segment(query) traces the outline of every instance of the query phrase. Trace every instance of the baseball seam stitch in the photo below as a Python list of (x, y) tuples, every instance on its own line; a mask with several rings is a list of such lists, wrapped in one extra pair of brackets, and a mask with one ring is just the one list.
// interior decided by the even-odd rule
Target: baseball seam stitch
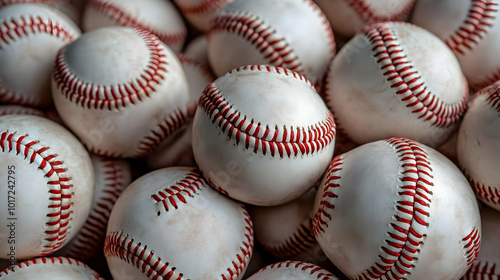
[(187, 55), (183, 53), (179, 53), (181, 54), (177, 54), (177, 56), (182, 65), (189, 65), (198, 69), (203, 75), (207, 80), (211, 81), (215, 80), (215, 78), (208, 66), (202, 63), (195, 59), (193, 59)]
[[(268, 153), (273, 157), (277, 154), (282, 158), (286, 156), (290, 158), (300, 155), (307, 155), (318, 152), (326, 147), (334, 140), (335, 134), (335, 124), (332, 113), (328, 111), (326, 118), (322, 121), (305, 127), (292, 127), (294, 126), (279, 128), (276, 124), (274, 130), (270, 128), (270, 124), (264, 125), (253, 119), (249, 120), (231, 104), (227, 100), (213, 82), (207, 86), (199, 100), (200, 109), (206, 113), (213, 123), (217, 125), (221, 130), (221, 132), (226, 134), (229, 140), (233, 139), (238, 146), (242, 142), (246, 149), (252, 149), (255, 153), (259, 152), (265, 155)], [(304, 81), (304, 77), (292, 71), (282, 68), (270, 66), (246, 66), (231, 70), (236, 72), (248, 69), (262, 71), (275, 71), (279, 74), (283, 74)], [(309, 81), (308, 86), (313, 87)]]
[[(310, 0), (302, 0), (307, 3), (321, 20), (321, 22), (327, 34), (330, 47), (330, 52), (332, 55), (332, 59), (336, 52), (336, 46), (335, 37), (330, 23), (328, 19), (321, 9), (320, 8), (314, 1)], [(322, 79), (320, 79), (315, 83), (320, 83)]]
[(67, 238), (68, 232), (71, 227), (70, 223), (72, 216), (71, 207), (72, 201), (71, 187), (72, 189), (71, 179), (65, 175), (68, 168), (64, 166), (64, 162), (59, 160), (56, 154), (52, 154), (47, 151), (51, 148), (41, 145), (37, 140), (29, 140), (29, 135), (15, 136), (16, 132), (3, 131), (0, 136), (0, 147), (3, 152), (8, 152), (15, 151), (17, 155), (24, 156), (24, 159), (29, 161), (29, 164), (34, 164), (38, 165), (38, 169), (42, 171), (48, 180), (47, 184), (49, 196), (48, 213), (46, 216), (48, 220), (45, 224), (44, 238), (42, 239), (48, 244), (43, 244), (41, 255), (48, 255), (55, 251), (63, 245)]
[(498, 4), (491, 0), (472, 0), (471, 7), (467, 16), (461, 25), (451, 34), (449, 38), (445, 39), (445, 44), (456, 53), (464, 55), (467, 50), (471, 50), (474, 46), (478, 44), (481, 39), (488, 33), (487, 29), (491, 27), (498, 11), (496, 7)]
[(496, 264), (497, 263), (493, 262), (490, 264), (486, 261), (482, 262), (477, 260), (467, 272), (464, 277), (463, 279), (466, 280), (471, 280), (475, 279), (482, 280), (482, 279), (487, 280), (496, 280), (500, 279), (500, 274), (496, 272)]
[(210, 12), (215, 12), (221, 8), (227, 3), (230, 1), (226, 0), (206, 0), (201, 2), (201, 3), (194, 5), (186, 5), (180, 1), (176, 0), (177, 7), (178, 7), (180, 11), (184, 14), (198, 14)]
[[(112, 232), (106, 236), (104, 249), (104, 253), (106, 257), (112, 256), (117, 257), (138, 268), (150, 278), (154, 280), (159, 279), (181, 279), (183, 273), (177, 273), (175, 267), (168, 267), (171, 265), (162, 261), (160, 257), (155, 258), (153, 250), (148, 250), (146, 245), (144, 245), (140, 242), (135, 242), (134, 239), (127, 235), (123, 237), (123, 232)], [(244, 206), (245, 205), (241, 205), (245, 223), (244, 228), (244, 236), (245, 240), (243, 240), (236, 257), (228, 268), (226, 274), (221, 275), (221, 280), (237, 279), (245, 268), (253, 252), (253, 228), (251, 219)]]
[[(5, 46), (22, 38), (28, 37), (29, 35), (48, 34), (62, 40), (63, 42), (68, 43), (74, 40), (76, 35), (68, 29), (63, 26), (58, 22), (54, 21), (49, 18), (43, 18), (39, 15), (21, 15), (18, 19), (10, 18), (6, 22), (3, 18), (0, 22), (0, 51), (2, 51)], [(36, 96), (31, 95), (25, 96), (17, 94), (13, 91), (6, 89), (0, 82), (0, 100), (1, 102), (31, 105), (36, 105)]]
[(316, 240), (311, 233), (312, 228), (309, 221), (309, 225), (300, 224), (297, 230), (290, 236), (285, 240), (277, 244), (261, 243), (262, 247), (268, 252), (269, 252), (275, 256), (283, 259), (287, 259), (296, 257), (300, 254), (305, 252), (311, 248), (316, 244)]
[(466, 175), (476, 194), (481, 200), (486, 201), (493, 204), (500, 204), (500, 191), (498, 188), (489, 186), (479, 182), (475, 181), (470, 175), (465, 172), (464, 172)]
[(104, 186), (101, 191), (102, 193), (99, 197), (95, 207), (91, 212), (84, 225), (79, 232), (71, 241), (71, 246), (68, 252), (68, 256), (75, 258), (88, 259), (95, 254), (105, 239), (106, 229), (109, 217), (113, 206), (119, 196), (126, 186), (123, 181), (123, 171), (118, 164), (109, 159), (102, 159), (102, 172), (104, 180), (103, 184)]
[(410, 1), (398, 12), (394, 14), (388, 15), (383, 15), (378, 13), (374, 10), (370, 6), (365, 0), (348, 0), (348, 4), (355, 10), (366, 23), (370, 24), (375, 22), (386, 21), (402, 21), (408, 15), (412, 8), (415, 0)]
[(143, 39), (150, 52), (150, 58), (146, 67), (139, 76), (132, 81), (125, 83), (113, 85), (99, 85), (89, 82), (81, 80), (77, 75), (73, 73), (66, 61), (64, 54), (66, 48), (63, 48), (58, 52), (53, 70), (53, 76), (57, 87), (66, 98), (83, 107), (90, 109), (102, 109), (106, 108), (109, 110), (115, 109), (139, 102), (144, 98), (149, 97), (155, 90), (155, 86), (161, 84), (165, 79), (165, 74), (168, 73), (167, 68), (168, 64), (165, 59), (166, 55), (157, 37), (142, 29), (134, 29), (137, 34)]
[(65, 0), (0, 0), (0, 8), (8, 5), (24, 3), (35, 3), (54, 4), (60, 4), (65, 3)]
[(336, 276), (324, 269), (319, 266), (309, 263), (299, 261), (289, 260), (278, 262), (279, 263), (274, 263), (259, 270), (257, 273), (270, 269), (285, 268), (293, 267), (294, 268), (308, 273), (313, 276), (315, 276), (319, 280), (337, 280)]
[(269, 64), (289, 69), (298, 72), (303, 72), (303, 66), (291, 47), (282, 36), (269, 26), (265, 25), (264, 21), (255, 16), (245, 12), (224, 13), (215, 18), (207, 34), (208, 41), (215, 33), (223, 31), (241, 36), (256, 48), (262, 54)]
[(194, 197), (194, 195), (198, 195), (202, 187), (205, 188), (204, 180), (196, 170), (185, 175), (183, 179), (158, 191), (151, 196), (155, 201), (157, 203), (161, 203), (165, 211), (167, 212), (172, 208), (177, 209), (180, 202), (187, 203), (186, 198), (189, 197)]
[(40, 264), (52, 263), (53, 264), (67, 264), (72, 265), (81, 266), (88, 269), (92, 272), (94, 279), (101, 280), (105, 280), (98, 273), (92, 270), (89, 266), (82, 262), (72, 258), (64, 257), (40, 257), (33, 259), (29, 260), (18, 263), (15, 265), (5, 269), (0, 272), (0, 277), (7, 275), (11, 272), (13, 273), (17, 271), (15, 270), (21, 269), (35, 265)]
[(466, 257), (467, 265), (467, 269), (470, 269), (477, 258), (479, 253), (480, 245), (480, 230), (476, 227), (474, 227), (468, 235), (462, 239), (464, 255), (465, 259)]
[(184, 28), (176, 33), (172, 33), (158, 30), (135, 18), (129, 13), (118, 6), (113, 4), (108, 1), (104, 0), (89, 0), (87, 5), (91, 6), (98, 11), (106, 15), (120, 25), (134, 28), (136, 27), (147, 30), (158, 36), (160, 40), (168, 45), (183, 44), (187, 37), (187, 30)]
[(401, 100), (412, 112), (425, 121), (431, 121), (432, 125), (439, 127), (444, 127), (458, 122), (467, 105), (468, 97), (468, 90), (460, 102), (452, 104), (446, 104), (428, 90), (426, 85), (418, 71), (414, 67), (408, 57), (404, 52), (392, 30), (388, 27), (386, 23), (379, 23), (365, 27), (362, 32), (368, 39), (372, 46), (372, 51), (374, 59), (379, 66), (391, 87), (395, 90), (397, 95), (401, 96)]
[(0, 116), (7, 115), (12, 115), (16, 114), (25, 115), (34, 115), (43, 117), (44, 113), (41, 111), (33, 108), (25, 107), (19, 107), (15, 105), (9, 106), (10, 105), (1, 106), (0, 104)]
[(500, 84), (495, 84), (491, 90), (492, 91), (482, 91), (482, 92), (475, 95), (474, 98), (476, 98), (481, 94), (487, 94), (488, 96), (486, 102), (490, 105), (492, 109), (496, 110), (497, 113), (500, 113)]

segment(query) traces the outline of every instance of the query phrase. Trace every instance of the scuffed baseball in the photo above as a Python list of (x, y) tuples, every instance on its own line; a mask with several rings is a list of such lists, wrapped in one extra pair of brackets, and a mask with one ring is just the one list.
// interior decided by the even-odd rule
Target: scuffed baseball
[(500, 59), (497, 54), (500, 44), (500, 4), (498, 0), (442, 0), (438, 1), (428, 0), (420, 0), (416, 2), (411, 21), (415, 24), (420, 26), (430, 31), (443, 40), (456, 56), (469, 83), (472, 88), (479, 89), (492, 84), (500, 78)]
[(457, 156), (459, 165), (467, 176), (479, 199), (490, 207), (500, 211), (500, 176), (499, 171), (500, 163), (498, 159), (500, 156), (500, 81), (477, 92), (474, 96), (458, 130), (457, 143)]
[(187, 30), (181, 16), (171, 1), (157, 0), (88, 0), (84, 13), (82, 21), (83, 31), (88, 32), (103, 27), (119, 25), (135, 28), (136, 27), (147, 30), (156, 35), (176, 53), (180, 52), (184, 46), (187, 36)]
[(10, 280), (31, 279), (71, 280), (105, 280), (100, 275), (85, 264), (78, 260), (64, 257), (42, 257), (39, 258), (28, 260), (6, 269), (0, 272), (0, 279)]
[(11, 104), (25, 105), (39, 107), (46, 107), (52, 103), (50, 83), (50, 72), (58, 50), (62, 47), (76, 39), (80, 36), (80, 31), (76, 24), (65, 15), (57, 10), (46, 5), (38, 4), (14, 4), (0, 8), (0, 24), (1, 28), (0, 45), (0, 102)]
[(108, 225), (104, 253), (113, 278), (147, 279), (241, 279), (252, 255), (253, 247), (253, 225), (244, 205), (236, 202), (215, 192), (195, 168), (172, 167), (151, 172), (133, 182), (121, 195), (113, 208)]
[(145, 30), (122, 27), (105, 27), (83, 34), (80, 38), (59, 51), (53, 70), (52, 85), (55, 106), (60, 116), (68, 127), (79, 137), (88, 150), (96, 154), (112, 157), (140, 157), (152, 152), (163, 141), (167, 139), (186, 124), (192, 118), (196, 105), (190, 98), (186, 76), (176, 55), (155, 36)]
[(335, 49), (334, 35), (326, 18), (322, 12), (312, 0), (236, 0), (232, 3), (224, 7), (217, 16), (207, 34), (208, 46), (208, 55), (211, 66), (216, 75), (220, 76), (234, 68), (246, 65), (266, 64), (286, 68), (304, 75), (314, 84), (319, 83), (325, 74), (330, 60), (334, 57)]
[(459, 121), (466, 109), (469, 89), (456, 57), (442, 41), (431, 33), (417, 26), (407, 23), (386, 22), (374, 24), (366, 27), (347, 44), (340, 51), (331, 63), (326, 81), (325, 98), (329, 107), (334, 113), (339, 126), (355, 143), (362, 144), (395, 136), (406, 137), (433, 147), (437, 147), (448, 139), (457, 128)]
[(415, 0), (314, 0), (325, 14), (329, 21), (335, 34), (347, 37), (352, 37), (364, 27), (377, 22), (394, 21), (405, 21), (414, 5)]
[(197, 164), (209, 182), (220, 191), (233, 198), (252, 205), (269, 206), (282, 204), (299, 197), (312, 188), (321, 177), (333, 156), (335, 133), (335, 124), (334, 117), (312, 85), (305, 77), (295, 72), (279, 67), (254, 65), (235, 69), (208, 85), (200, 99), (193, 123), (193, 151)]
[(478, 254), (480, 245), (481, 226), (478, 205), (472, 189), (464, 176), (456, 166), (444, 156), (430, 147), (405, 138), (391, 138), (366, 144), (334, 158), (329, 167), (321, 183), (316, 198), (313, 222), (313, 234), (328, 257), (345, 275), (352, 279), (459, 279), (472, 265)]
[(266, 280), (270, 279), (277, 280), (287, 280), (291, 279), (312, 280), (339, 280), (336, 276), (328, 271), (314, 264), (297, 261), (282, 261), (284, 262), (275, 263), (267, 266), (263, 268), (247, 279), (250, 280)]
[(179, 10), (184, 16), (189, 23), (197, 29), (203, 31), (207, 31), (209, 28), (212, 22), (223, 7), (231, 3), (235, 0), (173, 0)]
[(83, 226), (75, 237), (66, 245), (53, 255), (68, 257), (80, 260), (86, 262), (92, 259), (98, 252), (102, 251), (107, 227), (108, 219), (115, 202), (126, 187), (131, 183), (132, 177), (130, 164), (125, 160), (107, 158), (95, 155), (91, 155), (92, 162), (95, 176), (94, 194), (90, 213)]
[(9, 258), (13, 255), (18, 259), (26, 259), (50, 254), (58, 250), (77, 234), (89, 214), (92, 201), (94, 181), (94, 174), (89, 154), (75, 136), (62, 126), (42, 117), (27, 115), (9, 115), (0, 117), (0, 178), (3, 182), (0, 186), (0, 191), (4, 199), (0, 200), (0, 207), (5, 210), (0, 212), (0, 217), (8, 226), (0, 227), (0, 258)]

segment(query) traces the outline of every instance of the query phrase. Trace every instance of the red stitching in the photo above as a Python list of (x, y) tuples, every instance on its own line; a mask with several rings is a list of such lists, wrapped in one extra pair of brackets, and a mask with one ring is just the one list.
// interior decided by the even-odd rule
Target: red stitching
[[(332, 59), (336, 51), (336, 44), (334, 34), (329, 21), (325, 14), (323, 12), (320, 8), (314, 1), (308, 0), (302, 0), (311, 7), (316, 14), (321, 20), (323, 26), (328, 35), (330, 47), (330, 51), (332, 55)], [(317, 83), (321, 83), (321, 79), (315, 82)]]
[(186, 110), (175, 109), (173, 113), (169, 115), (165, 118), (157, 125), (156, 129), (150, 131), (149, 135), (143, 138), (140, 143), (136, 157), (141, 157), (151, 153), (153, 151), (159, 146), (161, 142), (188, 122), (194, 115), (198, 105), (194, 102), (188, 102)]
[(296, 257), (301, 254), (305, 252), (311, 248), (316, 244), (316, 239), (311, 233), (312, 228), (310, 219), (308, 225), (301, 224), (297, 231), (292, 234), (289, 238), (282, 242), (278, 244), (262, 244), (262, 247), (268, 252), (279, 258), (284, 259), (290, 259)]
[(15, 265), (5, 269), (0, 272), (0, 278), (7, 275), (11, 275), (18, 270), (21, 269), (37, 265), (50, 264), (54, 264), (71, 265), (80, 266), (88, 269), (89, 274), (91, 273), (94, 279), (100, 280), (104, 280), (104, 278), (100, 276), (97, 272), (93, 271), (89, 266), (84, 263), (72, 258), (64, 257), (42, 257), (36, 258), (18, 263)]
[(378, 14), (377, 11), (373, 10), (365, 0), (347, 0), (348, 4), (357, 12), (366, 23), (371, 23), (385, 21), (403, 21), (410, 12), (414, 4), (415, 0), (408, 1), (407, 5), (403, 7), (403, 9), (395, 14), (387, 15)]
[(500, 272), (497, 273), (496, 268), (496, 263), (494, 263), (494, 262), (490, 264), (486, 261), (484, 262), (476, 261), (463, 277), (464, 280), (496, 280), (500, 279)]
[(245, 13), (236, 12), (218, 16), (213, 22), (207, 33), (208, 39), (218, 32), (224, 32), (233, 33), (242, 37), (253, 45), (261, 52), (269, 64), (289, 69), (293, 71), (300, 72), (304, 71), (303, 66), (291, 47), (284, 38), (279, 35), (276, 31), (269, 26), (265, 25), (264, 21), (256, 16)]
[(13, 115), (17, 114), (22, 115), (28, 115), (45, 116), (45, 114), (41, 111), (33, 108), (25, 107), (14, 105), (0, 105), (0, 116), (7, 115)]
[(465, 237), (462, 240), (463, 247), (465, 258), (466, 256), (467, 264), (467, 269), (470, 269), (477, 258), (479, 253), (480, 247), (480, 241), (481, 237), (480, 234), (480, 230), (476, 227), (474, 227), (470, 233)]
[(187, 55), (183, 53), (178, 53), (177, 56), (182, 65), (190, 65), (198, 69), (207, 79), (207, 80), (212, 81), (216, 79), (208, 66), (202, 63), (197, 60), (193, 59)]
[(71, 241), (68, 248), (68, 257), (77, 258), (84, 260), (89, 259), (95, 254), (101, 245), (105, 238), (107, 224), (112, 208), (121, 192), (127, 187), (126, 182), (124, 182), (123, 172), (125, 172), (114, 160), (102, 158), (98, 160), (102, 162), (102, 171), (98, 171), (104, 175), (104, 186), (94, 208), (91, 212), (80, 232)]
[[(306, 127), (293, 127), (293, 126), (281, 128), (277, 127), (271, 128), (269, 124), (265, 125), (253, 120), (247, 120), (247, 116), (243, 116), (224, 97), (219, 88), (218, 89), (213, 81), (207, 86), (199, 100), (200, 109), (205, 112), (220, 129), (224, 133), (238, 145), (243, 144), (246, 149), (252, 149), (255, 153), (259, 152), (265, 155), (269, 153), (272, 157), (278, 155), (281, 157), (295, 157), (299, 155), (307, 155), (321, 150), (334, 140), (335, 134), (335, 121), (331, 112), (328, 113), (324, 121)], [(253, 65), (233, 69), (230, 73), (242, 71), (263, 71), (274, 72), (290, 76), (298, 79), (302, 81), (307, 81), (303, 76), (287, 69), (271, 66), (257, 66)], [(307, 82), (310, 87), (314, 88), (310, 82)], [(276, 140), (281, 137), (283, 140)]]
[(8, 5), (24, 3), (45, 3), (49, 4), (58, 3), (64, 3), (67, 1), (65, 0), (0, 0), (0, 8)]
[(453, 51), (460, 54), (464, 54), (467, 50), (471, 50), (487, 33), (487, 29), (491, 27), (498, 11), (495, 7), (499, 4), (492, 0), (472, 0), (471, 7), (467, 16), (464, 21), (445, 42)]
[(44, 173), (47, 180), (49, 198), (47, 219), (45, 233), (43, 249), (40, 255), (47, 255), (52, 253), (62, 246), (67, 239), (68, 229), (71, 228), (70, 222), (72, 218), (71, 204), (72, 196), (72, 188), (71, 179), (66, 176), (67, 170), (56, 154), (52, 154), (47, 150), (51, 149), (42, 145), (36, 140), (31, 140), (29, 135), (16, 135), (16, 132), (3, 131), (0, 136), (0, 147), (3, 152), (14, 152), (18, 155), (22, 156), (31, 164), (38, 164), (38, 168)]
[(372, 51), (376, 60), (386, 79), (396, 91), (396, 94), (401, 96), (401, 99), (411, 111), (426, 121), (431, 121), (434, 126), (442, 127), (457, 123), (465, 110), (467, 105), (468, 97), (468, 88), (460, 102), (453, 104), (446, 104), (428, 90), (418, 71), (414, 67), (405, 54), (403, 49), (399, 44), (397, 38), (390, 28), (387, 23), (377, 23), (364, 28), (362, 32), (369, 40), (372, 45)]
[(498, 188), (489, 186), (476, 181), (470, 176), (466, 174), (469, 181), (476, 194), (482, 201), (491, 203), (496, 205), (500, 204), (500, 191)]
[(108, 16), (113, 20), (120, 25), (134, 28), (138, 28), (142, 29), (147, 30), (158, 36), (160, 40), (168, 45), (179, 44), (183, 44), (187, 37), (187, 32), (184, 28), (180, 31), (176, 33), (168, 33), (154, 28), (141, 21), (122, 9), (118, 6), (106, 0), (89, 0), (87, 5), (88, 5)]
[[(104, 253), (106, 257), (110, 256), (117, 257), (137, 267), (151, 279), (180, 279), (184, 276), (167, 262), (162, 261), (160, 257), (154, 255), (154, 251), (147, 249), (148, 246), (141, 242), (137, 242), (132, 238), (127, 235), (123, 236), (123, 232), (110, 232), (105, 239)], [(230, 266), (227, 269), (227, 273), (221, 276), (221, 280), (238, 279), (240, 275), (244, 270), (253, 252), (253, 227), (251, 219), (245, 207), (240, 205), (244, 215), (245, 227), (245, 240), (243, 240), (239, 250)]]
[(184, 14), (197, 14), (209, 12), (216, 11), (225, 6), (225, 4), (229, 2), (228, 0), (205, 0), (200, 2), (202, 3), (191, 5), (187, 5), (182, 1), (176, 0), (175, 2), (180, 11)]
[(193, 171), (186, 174), (184, 178), (178, 182), (163, 189), (159, 191), (151, 196), (157, 203), (162, 203), (166, 212), (168, 212), (171, 206), (172, 207), (177, 210), (179, 202), (186, 203), (186, 197), (192, 197), (198, 194), (198, 192), (202, 187), (205, 188), (204, 179), (199, 175), (198, 171)]
[(259, 270), (256, 274), (268, 270), (276, 270), (282, 268), (293, 268), (304, 272), (312, 276), (314, 276), (319, 280), (339, 280), (336, 276), (328, 271), (316, 265), (299, 261), (286, 260), (281, 262), (275, 263), (267, 266)]
[[(72, 42), (75, 38), (76, 34), (75, 34), (60, 24), (60, 23), (49, 18), (44, 18), (40, 15), (23, 15), (16, 19), (12, 18), (0, 20), (0, 51), (11, 43), (29, 35), (48, 34), (60, 39), (65, 43)], [(14, 92), (6, 88), (0, 83), (0, 102), (30, 105), (36, 105), (37, 100), (33, 100), (34, 96), (26, 96), (18, 95)]]
[(481, 95), (486, 94), (488, 95), (486, 101), (496, 112), (500, 113), (500, 83), (496, 83), (491, 86), (491, 87), (483, 89), (474, 96), (474, 99)]
[(66, 48), (62, 48), (58, 53), (53, 70), (53, 76), (58, 88), (64, 96), (83, 107), (98, 109), (102, 109), (107, 108), (108, 110), (117, 109), (142, 100), (142, 98), (148, 97), (155, 92), (155, 86), (160, 84), (164, 80), (164, 76), (167, 72), (167, 68), (168, 64), (165, 59), (166, 55), (162, 44), (157, 37), (142, 29), (134, 29), (137, 34), (144, 40), (150, 52), (150, 61), (147, 67), (139, 77), (125, 84), (115, 85), (95, 85), (90, 82), (81, 81), (71, 70), (66, 63), (64, 54)]

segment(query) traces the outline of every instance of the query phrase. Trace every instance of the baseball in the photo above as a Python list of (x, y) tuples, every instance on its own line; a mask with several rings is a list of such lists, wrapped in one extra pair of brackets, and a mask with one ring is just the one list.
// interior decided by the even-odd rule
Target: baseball
[[(333, 156), (335, 133), (334, 117), (312, 85), (304, 76), (286, 69), (272, 66), (257, 66), (253, 65), (234, 69), (208, 85), (199, 100), (199, 105), (193, 121), (192, 142), (195, 159), (200, 169), (211, 184), (226, 195), (246, 203), (262, 206), (270, 206), (282, 204), (299, 197), (313, 187), (323, 174)], [(290, 174), (300, 174), (300, 176), (290, 176)]]
[(394, 21), (401, 21), (406, 20), (416, 0), (314, 0), (325, 14), (329, 21), (335, 34), (338, 34), (345, 37), (352, 37), (364, 27), (377, 22)]
[(181, 52), (187, 37), (187, 30), (181, 16), (171, 1), (157, 0), (88, 0), (83, 16), (82, 23), (84, 31), (88, 32), (102, 27), (118, 25), (130, 27), (135, 27), (147, 30), (159, 37), (159, 39), (170, 47), (175, 52)]
[(102, 251), (104, 241), (106, 234), (106, 229), (109, 217), (114, 204), (122, 192), (131, 182), (132, 177), (130, 164), (124, 160), (108, 158), (95, 155), (91, 155), (92, 165), (93, 163), (95, 177), (94, 194), (90, 213), (83, 226), (75, 237), (69, 241), (67, 245), (57, 251), (54, 255), (68, 257), (80, 260), (85, 262), (91, 260), (98, 252)]
[(92, 279), (97, 280), (105, 280), (103, 277), (83, 263), (75, 259), (60, 257), (42, 257), (39, 258), (28, 260), (6, 269), (0, 272), (0, 279), (10, 280), (27, 279), (40, 279), (63, 280), (88, 280)]
[(39, 4), (15, 4), (0, 8), (0, 66), (0, 102), (14, 104), (41, 107), (46, 107), (52, 103), (50, 83), (50, 71), (58, 50), (65, 45), (71, 42), (80, 36), (80, 29), (66, 15), (48, 6)]
[(325, 74), (330, 60), (334, 57), (335, 49), (335, 43), (333, 33), (327, 19), (315, 3), (310, 0), (236, 0), (221, 10), (207, 33), (209, 62), (216, 75), (220, 76), (234, 68), (246, 65), (266, 64), (286, 68), (304, 75), (314, 84), (319, 83)]
[(444, 41), (455, 54), (471, 87), (478, 89), (490, 85), (500, 79), (500, 59), (497, 52), (500, 47), (500, 22), (499, 1), (495, 0), (442, 0), (438, 1), (428, 0), (418, 0), (415, 6), (411, 21), (435, 34)]
[(145, 30), (122, 27), (105, 27), (84, 34), (77, 40), (61, 49), (57, 56), (52, 75), (52, 85), (54, 101), (57, 111), (65, 123), (80, 139), (90, 152), (109, 157), (140, 157), (152, 152), (161, 142), (167, 139), (192, 118), (197, 105), (190, 100), (186, 77), (177, 56), (155, 36)]
[(86, 220), (90, 210), (94, 183), (94, 174), (89, 154), (78, 140), (66, 129), (50, 120), (41, 117), (29, 115), (8, 115), (0, 117), (0, 177), (1, 181), (0, 190), (4, 199), (0, 200), (0, 208), (5, 210), (0, 212), (0, 218), (7, 225), (0, 228), (0, 258), (12, 260), (31, 258), (51, 254), (59, 249), (75, 236)]
[(464, 176), (456, 166), (444, 156), (430, 147), (405, 138), (391, 138), (366, 144), (334, 158), (329, 167), (321, 183), (315, 202), (313, 221), (313, 233), (325, 253), (342, 272), (351, 279), (460, 279), (472, 265), (479, 251), (481, 227), (478, 205), (472, 189)]
[(500, 257), (498, 253), (500, 248), (500, 243), (498, 239), (500, 235), (500, 213), (497, 211), (489, 207), (481, 207), (480, 209), (482, 233), (481, 240), (481, 249), (476, 260), (472, 266), (467, 272), (462, 279), (465, 280), (480, 280), (499, 279), (500, 275), (500, 268), (496, 267), (500, 264)]
[(108, 225), (104, 251), (110, 271), (115, 279), (126, 277), (130, 279), (241, 279), (245, 271), (253, 251), (253, 225), (244, 205), (227, 198), (213, 190), (194, 168), (171, 167), (151, 172), (133, 182), (120, 196), (112, 210)]
[(14, 115), (12, 114), (21, 115), (36, 115), (41, 117), (45, 116), (44, 112), (40, 110), (33, 108), (24, 106), (16, 105), (0, 105), (0, 116), (7, 115)]
[(498, 160), (500, 152), (500, 81), (479, 91), (475, 94), (463, 119), (458, 132), (457, 141), (457, 156), (459, 165), (467, 176), (478, 198), (487, 205), (495, 209), (500, 211), (500, 177), (499, 170), (500, 164)]
[(270, 279), (277, 280), (287, 280), (291, 279), (312, 280), (338, 280), (338, 278), (334, 275), (328, 271), (316, 265), (308, 263), (297, 261), (282, 261), (284, 262), (275, 263), (267, 266), (263, 268), (251, 276), (246, 280), (266, 280)]
[(435, 148), (445, 142), (458, 127), (458, 123), (466, 108), (468, 97), (468, 87), (456, 57), (442, 41), (429, 32), (412, 24), (388, 22), (374, 24), (366, 27), (340, 50), (331, 64), (326, 81), (325, 98), (329, 107), (334, 113), (339, 126), (356, 143), (361, 144), (396, 136), (409, 138)]
[(224, 6), (230, 4), (235, 0), (173, 0), (176, 5), (181, 13), (183, 14), (187, 21), (197, 29), (203, 31), (207, 31), (210, 26), (212, 22), (216, 17), (219, 12)]

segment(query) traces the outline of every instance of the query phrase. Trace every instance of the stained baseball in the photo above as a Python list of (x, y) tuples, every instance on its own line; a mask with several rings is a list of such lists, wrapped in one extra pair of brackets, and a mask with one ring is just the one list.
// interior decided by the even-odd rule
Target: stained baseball
[(362, 145), (333, 159), (320, 185), (315, 204), (313, 221), (313, 234), (328, 257), (349, 279), (460, 279), (472, 265), (479, 251), (481, 227), (478, 205), (471, 187), (465, 177), (455, 165), (444, 156), (430, 147), (405, 138), (391, 138)]
[(128, 277), (130, 279), (241, 279), (245, 271), (253, 251), (253, 226), (245, 206), (227, 198), (213, 190), (194, 168), (171, 167), (151, 172), (133, 182), (121, 195), (113, 208), (108, 225), (104, 253), (113, 278), (118, 279)]
[(197, 29), (203, 31), (207, 31), (218, 14), (223, 7), (232, 3), (235, 0), (174, 0), (174, 2), (177, 6), (180, 12), (183, 14), (187, 21)]
[(3, 182), (0, 189), (3, 198), (0, 202), (1, 211), (0, 218), (10, 226), (0, 227), (0, 258), (9, 259), (13, 256), (17, 259), (21, 260), (50, 254), (59, 249), (75, 236), (83, 225), (89, 214), (93, 194), (94, 174), (89, 154), (78, 140), (66, 129), (58, 124), (42, 117), (27, 115), (9, 115), (0, 117), (0, 177)]
[(65, 123), (79, 138), (90, 151), (100, 155), (114, 157), (140, 157), (152, 152), (160, 143), (168, 138), (184, 125), (193, 116), (196, 104), (190, 100), (187, 81), (181, 65), (175, 54), (155, 36), (145, 30), (122, 27), (105, 27), (84, 34), (80, 38), (59, 51), (52, 73), (52, 85), (54, 101), (57, 111)]
[(325, 98), (329, 107), (334, 113), (339, 126), (354, 142), (361, 144), (396, 136), (406, 137), (435, 148), (445, 142), (458, 127), (458, 123), (465, 110), (468, 98), (468, 87), (456, 57), (442, 41), (431, 33), (413, 24), (388, 22), (374, 24), (366, 27), (340, 50), (331, 64), (326, 81)]
[(15, 4), (4, 7), (0, 10), (0, 66), (0, 102), (11, 104), (45, 107), (52, 103), (50, 83), (50, 71), (58, 50), (65, 45), (80, 37), (80, 31), (76, 24), (64, 14), (46, 5), (36, 4)]
[(295, 72), (282, 68), (270, 66), (248, 66), (235, 69), (208, 85), (200, 99), (193, 123), (193, 152), (197, 163), (206, 178), (220, 191), (233, 198), (252, 205), (269, 206), (283, 204), (300, 196), (313, 187), (320, 179), (333, 155), (335, 132), (335, 124), (333, 116), (310, 82), (303, 76)]
[(27, 279), (40, 279), (63, 280), (105, 280), (97, 272), (93, 270), (84, 263), (75, 259), (63, 257), (42, 257), (21, 262), (14, 266), (6, 269), (0, 272), (0, 279), (10, 280)]
[(314, 264), (296, 261), (282, 261), (284, 262), (275, 263), (267, 266), (263, 268), (251, 276), (248, 280), (264, 280), (268, 279), (285, 280), (291, 279), (312, 280), (339, 280), (336, 276), (328, 271)]
[(479, 199), (490, 207), (500, 211), (500, 176), (498, 172), (500, 165), (498, 158), (500, 154), (500, 83), (498, 82), (481, 90), (475, 94), (464, 117), (459, 129), (457, 139), (457, 156), (459, 165), (467, 176)]

